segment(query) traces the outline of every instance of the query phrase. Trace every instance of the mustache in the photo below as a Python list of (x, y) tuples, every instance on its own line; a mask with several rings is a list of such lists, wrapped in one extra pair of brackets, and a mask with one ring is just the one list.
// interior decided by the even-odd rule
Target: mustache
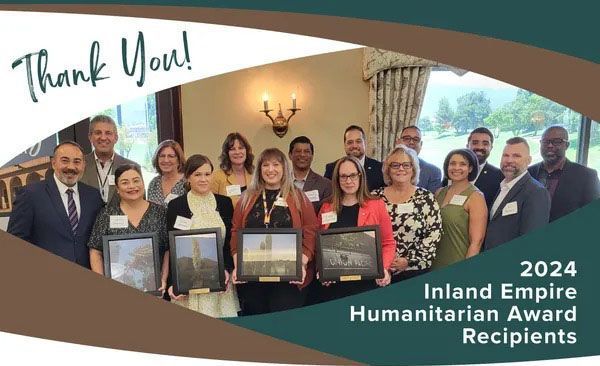
[(63, 169), (61, 172), (64, 174), (79, 174), (79, 171), (78, 170), (70, 169)]

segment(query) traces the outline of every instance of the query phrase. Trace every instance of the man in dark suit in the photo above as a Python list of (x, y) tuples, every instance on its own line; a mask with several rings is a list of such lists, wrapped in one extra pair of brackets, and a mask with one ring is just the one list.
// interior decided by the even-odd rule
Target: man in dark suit
[(322, 201), (326, 198), (332, 195), (332, 184), (330, 180), (317, 174), (311, 169), (314, 153), (314, 146), (308, 137), (304, 136), (295, 137), (290, 143), (289, 148), (289, 157), (293, 165), (294, 183), (297, 188), (303, 190), (313, 205), (317, 214), (319, 212)]
[(549, 191), (552, 201), (549, 221), (553, 221), (583, 206), (600, 197), (600, 185), (596, 171), (566, 159), (566, 151), (569, 147), (568, 134), (567, 130), (560, 126), (551, 126), (544, 131), (540, 144), (540, 152), (544, 161), (530, 167), (529, 171), (532, 176), (543, 184)]
[[(382, 171), (382, 163), (365, 155), (366, 146), (364, 130), (360, 126), (352, 125), (347, 127), (344, 134), (344, 148), (347, 155), (351, 155), (357, 158), (363, 165), (365, 169), (367, 184), (370, 191), (380, 187), (384, 186), (384, 183)], [(333, 171), (337, 160), (327, 164), (326, 167), (324, 177), (331, 180), (333, 175)]]
[(484, 246), (486, 251), (543, 226), (548, 223), (550, 210), (550, 197), (546, 189), (528, 173), (527, 167), (531, 161), (530, 151), (526, 140), (520, 137), (515, 137), (508, 140), (501, 159), (501, 168), (505, 178), (500, 185), (500, 191), (495, 199), (490, 212), (490, 221), (488, 225)]
[[(440, 169), (434, 165), (420, 158), (419, 159), (419, 166), (420, 170), (418, 186), (428, 190), (434, 194), (441, 186), (442, 174)], [(422, 146), (422, 134), (420, 129), (416, 126), (407, 126), (402, 130), (399, 138), (395, 141), (396, 145), (401, 144), (411, 148), (417, 152), (417, 155), (420, 154)]]
[(102, 115), (98, 115), (91, 119), (88, 138), (93, 146), (94, 151), (85, 156), (85, 169), (81, 178), (81, 182), (98, 189), (104, 202), (110, 202), (114, 196), (115, 189), (114, 172), (119, 165), (128, 164), (135, 164), (137, 163), (123, 157), (115, 152), (114, 147), (118, 140), (118, 135), (116, 123), (110, 116)]
[(85, 165), (83, 151), (79, 145), (73, 142), (63, 142), (56, 147), (52, 159), (53, 176), (43, 181), (30, 184), (20, 191), (15, 200), (13, 209), (8, 224), (7, 232), (86, 268), (90, 268), (89, 255), (87, 244), (97, 213), (104, 204), (97, 189), (78, 182)]
[(468, 138), (467, 147), (474, 152), (477, 156), (479, 164), (479, 172), (474, 183), (477, 188), (484, 193), (485, 199), (489, 211), (492, 208), (493, 202), (500, 187), (500, 183), (504, 178), (502, 171), (488, 162), (487, 161), (493, 147), (494, 137), (491, 131), (484, 127), (478, 127), (471, 132)]

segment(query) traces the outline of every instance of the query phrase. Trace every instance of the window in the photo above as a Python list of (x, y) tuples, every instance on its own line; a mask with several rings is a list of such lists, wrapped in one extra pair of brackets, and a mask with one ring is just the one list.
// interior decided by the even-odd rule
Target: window
[(90, 118), (98, 114), (103, 114), (111, 116), (117, 124), (118, 134), (119, 138), (114, 150), (119, 154), (138, 163), (142, 167), (142, 171), (145, 184), (147, 189), (150, 180), (157, 174), (152, 165), (152, 158), (158, 143), (157, 120), (157, 106), (155, 93), (147, 96), (141, 97), (97, 113)]
[(591, 121), (591, 128), (590, 141), (588, 153), (588, 163), (587, 165), (591, 168), (595, 169), (596, 171), (600, 171), (600, 123), (597, 121)]
[[(502, 149), (506, 140), (514, 136), (526, 137), (530, 145), (533, 164), (542, 160), (539, 151), (541, 134), (545, 127), (552, 125), (563, 125), (569, 132), (570, 147), (567, 151), (567, 157), (573, 161), (577, 161), (577, 153), (579, 146), (579, 134), (581, 126), (581, 114), (552, 101), (528, 91), (488, 77), (471, 72), (459, 76), (450, 71), (432, 71), (428, 84), (418, 125), (423, 130), (423, 146), (420, 156), (425, 160), (442, 168), (445, 156), (450, 150), (465, 147), (469, 132), (476, 127), (485, 126), (495, 134), (495, 144), (488, 161), (495, 166), (499, 166)], [(590, 146), (589, 162), (599, 161), (600, 153), (600, 129), (596, 123), (592, 130), (596, 133), (596, 144), (593, 150)]]

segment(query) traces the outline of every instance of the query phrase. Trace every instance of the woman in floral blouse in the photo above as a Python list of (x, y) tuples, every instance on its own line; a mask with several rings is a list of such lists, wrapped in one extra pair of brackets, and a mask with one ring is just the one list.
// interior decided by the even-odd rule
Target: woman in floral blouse
[(407, 279), (425, 273), (429, 271), (436, 252), (436, 245), (440, 240), (442, 232), (442, 221), (439, 206), (432, 193), (416, 186), (419, 176), (419, 162), (415, 151), (403, 145), (398, 145), (388, 156), (383, 165), (383, 176), (387, 187), (376, 189), (373, 194), (382, 198), (385, 203), (392, 222), (392, 226), (396, 243), (396, 256), (390, 268), (393, 273), (392, 279), (393, 283)]

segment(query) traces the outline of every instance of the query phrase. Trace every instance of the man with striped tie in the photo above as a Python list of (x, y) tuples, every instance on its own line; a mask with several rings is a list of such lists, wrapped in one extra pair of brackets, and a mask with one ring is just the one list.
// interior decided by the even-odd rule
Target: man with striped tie
[(52, 160), (53, 176), (43, 181), (28, 185), (17, 194), (8, 224), (7, 232), (86, 268), (90, 268), (87, 243), (98, 212), (104, 203), (98, 190), (87, 185), (79, 182), (85, 166), (84, 154), (82, 149), (76, 142), (66, 141), (58, 145), (54, 150)]

